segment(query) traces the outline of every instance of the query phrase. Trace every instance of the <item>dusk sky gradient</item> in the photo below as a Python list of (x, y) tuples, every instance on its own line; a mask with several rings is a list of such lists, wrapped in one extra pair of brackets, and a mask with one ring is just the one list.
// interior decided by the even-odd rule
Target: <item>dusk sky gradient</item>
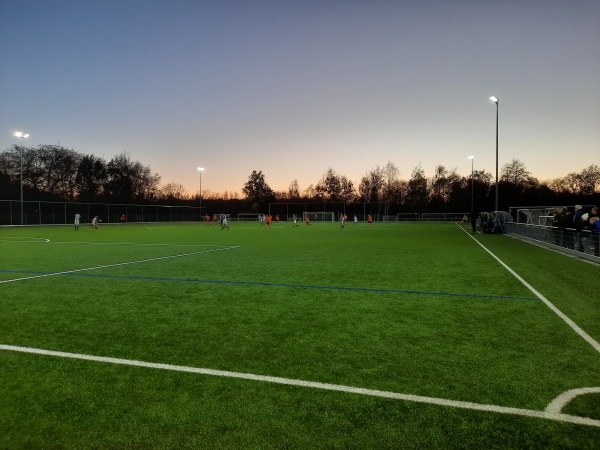
[(400, 169), (400, 178), (408, 180), (414, 167), (420, 164), (429, 178), (437, 164), (469, 176), (473, 154), (475, 169), (495, 173), (495, 106), (488, 97), (499, 97), (499, 167), (517, 158), (540, 180), (562, 177), (600, 162), (600, 0), (413, 1), (257, 0), (0, 0), (0, 152), (18, 142), (13, 133), (18, 130), (31, 133), (25, 145), (56, 144), (109, 160), (123, 151), (161, 175), (162, 183), (180, 183), (193, 195), (199, 188), (198, 166), (203, 166), (202, 191), (240, 193), (252, 170), (262, 170), (270, 187), (285, 191), (295, 178), (301, 191), (318, 182), (329, 167), (353, 181), (356, 187), (367, 171), (391, 161)]

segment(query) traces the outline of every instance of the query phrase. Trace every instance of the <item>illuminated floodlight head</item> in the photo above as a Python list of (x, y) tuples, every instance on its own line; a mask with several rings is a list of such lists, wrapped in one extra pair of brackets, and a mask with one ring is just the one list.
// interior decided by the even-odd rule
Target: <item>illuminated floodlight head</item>
[(28, 138), (29, 136), (29, 134), (28, 133), (24, 133), (20, 131), (18, 131), (14, 133), (14, 136), (20, 138)]
[(199, 167), (196, 169), (200, 172), (204, 171), (205, 169), (203, 167)]
[(497, 104), (499, 103), (499, 99), (495, 96), (491, 96), (490, 99), (492, 101)]
[(473, 155), (472, 155), (468, 156), (469, 161), (470, 160), (472, 160), (476, 157)]

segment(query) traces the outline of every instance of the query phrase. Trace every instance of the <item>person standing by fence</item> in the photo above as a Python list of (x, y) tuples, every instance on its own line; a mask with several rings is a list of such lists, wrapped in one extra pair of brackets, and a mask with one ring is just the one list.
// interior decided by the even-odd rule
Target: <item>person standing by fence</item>
[(600, 254), (600, 211), (598, 207), (594, 206), (591, 210), (589, 220), (588, 218), (589, 227), (591, 234), (591, 243), (594, 248), (594, 255), (599, 258)]

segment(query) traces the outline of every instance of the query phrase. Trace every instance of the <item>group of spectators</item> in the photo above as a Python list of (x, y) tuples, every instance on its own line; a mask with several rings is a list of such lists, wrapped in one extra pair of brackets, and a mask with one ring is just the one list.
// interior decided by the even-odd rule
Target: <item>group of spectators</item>
[(593, 206), (587, 211), (580, 205), (575, 205), (574, 209), (568, 208), (559, 208), (554, 211), (552, 224), (554, 228), (555, 243), (574, 250), (591, 254), (592, 247), (595, 256), (600, 256), (600, 216), (598, 206)]

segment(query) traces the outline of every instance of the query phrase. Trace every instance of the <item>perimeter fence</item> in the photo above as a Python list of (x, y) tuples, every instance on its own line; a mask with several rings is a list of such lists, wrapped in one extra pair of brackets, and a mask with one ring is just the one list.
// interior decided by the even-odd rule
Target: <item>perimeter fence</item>
[(75, 214), (81, 214), (81, 223), (90, 223), (95, 216), (104, 223), (116, 223), (121, 222), (121, 217), (125, 216), (127, 222), (183, 222), (200, 220), (202, 211), (206, 212), (206, 207), (201, 207), (152, 205), (89, 203), (62, 202), (24, 201), (21, 208), (21, 202), (13, 200), (0, 200), (0, 225), (34, 225), (73, 224)]
[[(317, 218), (323, 216), (328, 218), (333, 216), (333, 221), (338, 220), (341, 215), (346, 215), (351, 222), (356, 217), (358, 221), (366, 221), (370, 215), (373, 221), (394, 222), (431, 222), (462, 221), (465, 216), (469, 216), (469, 213), (462, 212), (450, 213), (405, 213), (396, 205), (386, 202), (314, 202), (296, 203), (276, 202), (269, 204), (268, 209), (265, 213), (274, 216), (278, 216), (283, 221), (292, 221), (295, 214), (297, 218), (302, 218), (304, 213), (308, 213), (310, 218), (317, 213)], [(253, 215), (249, 213), (244, 213), (239, 216), (247, 220)], [(254, 216), (258, 217), (258, 212)]]
[[(61, 225), (73, 223), (75, 214), (80, 214), (82, 223), (90, 223), (94, 217), (107, 224), (121, 222), (121, 217), (125, 216), (127, 222), (188, 222), (203, 221), (207, 211), (207, 207), (157, 205), (146, 205), (122, 203), (60, 202), (36, 201), (0, 200), (0, 226), (29, 225)], [(278, 216), (281, 221), (292, 221), (294, 213), (300, 219), (305, 212), (338, 219), (341, 213), (347, 215), (350, 221), (354, 220), (354, 215), (360, 222), (367, 221), (368, 215), (376, 222), (460, 222), (469, 214), (463, 212), (451, 213), (397, 213), (389, 203), (310, 203), (270, 203), (265, 213), (271, 214), (274, 218)], [(231, 212), (231, 221), (258, 221), (259, 212)], [(211, 212), (211, 219), (215, 220)]]
[[(577, 225), (573, 220), (573, 207), (557, 206), (535, 206), (533, 207), (511, 207), (510, 211), (513, 221), (504, 223), (504, 231), (508, 234), (541, 244), (550, 248), (569, 254), (580, 256), (593, 261), (600, 262), (600, 233), (594, 233), (589, 229), (588, 222)], [(593, 205), (583, 205), (583, 212), (590, 215)], [(565, 214), (560, 215), (563, 210)]]

